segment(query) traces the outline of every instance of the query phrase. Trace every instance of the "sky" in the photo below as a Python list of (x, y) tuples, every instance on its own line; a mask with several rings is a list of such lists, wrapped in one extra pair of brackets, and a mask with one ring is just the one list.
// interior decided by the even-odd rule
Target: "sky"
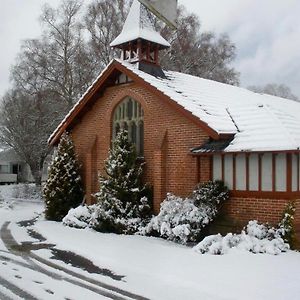
[[(241, 74), (241, 85), (246, 87), (250, 85), (264, 85), (268, 83), (283, 83), (289, 86), (300, 99), (300, 20), (299, 16), (300, 8), (300, 0), (211, 0), (207, 1), (201, 0), (178, 0), (179, 4), (183, 4), (190, 11), (198, 15), (201, 21), (203, 31), (211, 30), (219, 34), (226, 32), (237, 47), (237, 57), (233, 65)], [(55, 7), (61, 0), (0, 0), (0, 38), (1, 42), (0, 53), (0, 97), (9, 87), (9, 74), (10, 66), (14, 63), (16, 55), (20, 50), (21, 40), (37, 37), (40, 33), (40, 25), (38, 20), (42, 5), (47, 2)]]

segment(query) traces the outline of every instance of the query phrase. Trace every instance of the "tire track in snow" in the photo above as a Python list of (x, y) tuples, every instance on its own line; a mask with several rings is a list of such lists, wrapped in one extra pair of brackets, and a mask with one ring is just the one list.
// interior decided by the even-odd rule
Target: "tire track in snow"
[[(42, 258), (35, 254), (30, 251), (26, 252), (18, 251), (19, 245), (14, 238), (8, 228), (10, 222), (5, 222), (1, 228), (0, 232), (0, 236), (4, 244), (9, 251), (13, 254), (21, 257), (27, 261), (29, 265), (27, 266), (28, 268), (41, 273), (58, 280), (64, 280), (70, 283), (81, 287), (89, 290), (98, 294), (114, 300), (126, 300), (130, 299), (137, 300), (149, 300), (148, 298), (138, 295), (132, 293), (121, 289), (111, 285), (98, 281), (77, 273), (61, 266), (55, 264), (48, 260)], [(59, 270), (77, 279), (74, 279), (64, 276), (59, 275), (56, 273), (45, 269), (33, 261), (35, 260), (55, 270)]]
[[(12, 292), (13, 293), (18, 296), (22, 299), (31, 300), (38, 300), (38, 298), (36, 298), (30, 294), (20, 288), (14, 284), (13, 284), (2, 277), (0, 275), (0, 285), (1, 285)], [(7, 299), (10, 299), (7, 297), (6, 295)]]
[(3, 294), (0, 290), (0, 299), (3, 300), (15, 300), (5, 294)]

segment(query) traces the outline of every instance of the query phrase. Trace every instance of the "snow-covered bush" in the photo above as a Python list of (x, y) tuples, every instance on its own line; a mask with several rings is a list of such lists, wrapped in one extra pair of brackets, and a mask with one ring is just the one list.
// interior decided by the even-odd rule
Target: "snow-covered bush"
[(204, 226), (209, 223), (210, 219), (209, 217), (210, 213), (205, 208), (201, 209), (195, 206), (192, 199), (183, 199), (168, 193), (167, 198), (161, 204), (160, 213), (152, 218), (145, 228), (143, 233), (153, 235), (158, 235), (164, 238), (174, 241), (178, 241), (182, 243), (195, 240)]
[(0, 186), (0, 193), (2, 194), (2, 198), (6, 200), (10, 200), (13, 199), (17, 200), (36, 201), (41, 201), (41, 189), (34, 184), (20, 183), (19, 184), (15, 184), (3, 185)]
[(127, 205), (124, 209), (123, 207), (123, 203), (119, 200), (115, 198), (111, 198), (111, 201), (114, 202), (114, 206), (110, 208), (98, 202), (95, 214), (96, 218), (94, 222), (92, 227), (96, 230), (102, 232), (111, 232), (121, 234), (133, 234), (140, 230), (141, 227), (145, 226), (146, 222), (150, 218), (144, 218), (143, 211), (149, 207), (149, 203), (148, 198), (144, 197), (140, 200), (140, 204), (132, 210), (127, 212), (127, 208), (131, 205)]
[(10, 187), (10, 195), (8, 195), (12, 198), (21, 199), (40, 200), (41, 200), (41, 191), (40, 187), (39, 187), (34, 184), (15, 184), (7, 187)]
[(281, 238), (280, 234), (280, 230), (270, 227), (264, 224), (260, 224), (256, 221), (250, 221), (243, 231), (239, 234), (235, 234), (229, 233), (224, 237), (219, 234), (206, 237), (197, 245), (193, 248), (196, 252), (204, 254), (204, 253), (217, 254), (219, 255), (228, 253), (229, 250), (233, 248), (254, 253), (264, 253), (276, 255), (289, 250), (289, 245)]
[(109, 152), (109, 156), (105, 163), (105, 168), (106, 176), (100, 176), (100, 191), (95, 195), (98, 201), (97, 206), (97, 226), (94, 228), (99, 231), (106, 232), (124, 233), (128, 234), (136, 232), (137, 228), (150, 216), (151, 209), (150, 198), (151, 192), (147, 185), (142, 184), (142, 165), (137, 162), (137, 156), (134, 145), (129, 141), (127, 131), (121, 130), (117, 135), (112, 147)]
[(70, 208), (77, 207), (83, 200), (84, 195), (82, 181), (79, 172), (79, 166), (75, 152), (75, 147), (70, 137), (65, 132), (61, 137), (56, 154), (49, 168), (48, 178), (43, 189), (43, 194), (46, 205), (45, 215), (48, 220), (61, 221), (63, 217), (67, 214)]
[(97, 211), (97, 206), (95, 205), (87, 206), (83, 206), (81, 205), (75, 208), (71, 208), (68, 213), (63, 219), (62, 221), (64, 225), (71, 227), (79, 228), (94, 227), (95, 221), (96, 223)]
[(222, 202), (228, 199), (229, 195), (228, 193), (228, 189), (224, 184), (222, 181), (216, 180), (218, 181), (210, 181), (199, 185), (193, 192), (192, 198), (194, 199), (194, 202), (196, 206), (205, 205), (209, 206), (213, 209), (214, 209)]
[[(96, 204), (89, 206), (79, 206), (75, 208), (70, 209), (67, 215), (62, 220), (63, 224), (70, 227), (81, 228), (87, 228), (87, 227), (103, 232), (114, 232), (127, 234), (132, 234), (140, 230), (145, 224), (145, 219), (141, 218), (134, 218), (124, 217), (120, 216), (114, 219), (113, 219), (110, 211), (104, 210), (102, 206)], [(148, 201), (145, 197), (141, 199), (141, 205), (143, 205), (142, 201), (143, 202)]]
[(209, 182), (209, 183), (201, 185), (194, 191), (191, 198), (182, 199), (171, 194), (167, 194), (167, 199), (162, 202), (159, 214), (153, 217), (147, 225), (141, 232), (141, 234), (157, 235), (170, 240), (179, 242), (184, 244), (188, 242), (196, 242), (199, 238), (202, 229), (210, 223), (216, 216), (218, 212), (218, 206), (220, 202), (228, 199), (228, 194), (227, 190), (221, 182)]
[(9, 201), (5, 200), (3, 196), (2, 195), (1, 190), (0, 193), (0, 208), (9, 209), (13, 209), (14, 205), (14, 201)]

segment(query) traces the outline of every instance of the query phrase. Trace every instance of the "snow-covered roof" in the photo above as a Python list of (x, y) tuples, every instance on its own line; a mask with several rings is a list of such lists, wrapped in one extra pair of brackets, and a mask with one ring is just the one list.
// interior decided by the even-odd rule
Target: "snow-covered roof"
[(155, 77), (138, 69), (136, 65), (120, 60), (118, 62), (155, 87), (181, 106), (205, 123), (219, 134), (234, 134), (235, 136), (233, 140), (224, 151), (264, 151), (299, 150), (300, 146), (300, 103), (290, 100), (268, 95), (255, 93), (246, 89), (201, 78), (182, 73), (170, 71), (165, 71), (166, 78), (161, 78)]
[(169, 47), (170, 45), (155, 29), (149, 17), (147, 9), (143, 5), (142, 6), (138, 0), (134, 0), (124, 25), (122, 31), (110, 45), (110, 46), (114, 47), (118, 45), (121, 45), (127, 42), (139, 39), (140, 38), (152, 42), (159, 44), (165, 47)]
[(132, 64), (123, 60), (115, 59), (105, 69), (81, 98), (53, 133), (49, 139), (49, 143), (55, 143), (61, 132), (67, 129), (68, 124), (76, 117), (76, 115), (86, 103), (89, 97), (95, 90), (102, 79), (111, 68), (121, 66), (128, 71), (130, 77), (130, 72), (155, 88), (189, 112), (219, 135), (231, 135), (235, 137), (224, 151), (230, 152), (249, 151), (272, 151), (299, 150), (300, 146), (300, 103), (294, 101), (268, 95), (255, 93), (246, 89), (213, 81), (182, 73), (170, 71), (164, 71), (166, 78), (156, 77), (138, 69), (138, 64)]

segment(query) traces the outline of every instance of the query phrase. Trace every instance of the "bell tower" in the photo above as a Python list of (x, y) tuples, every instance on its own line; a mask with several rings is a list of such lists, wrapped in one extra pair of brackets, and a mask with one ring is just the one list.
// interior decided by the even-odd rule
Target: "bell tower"
[(159, 65), (159, 51), (170, 47), (170, 45), (155, 29), (150, 18), (150, 13), (145, 6), (141, 4), (138, 0), (134, 0), (121, 32), (110, 45), (112, 47), (121, 49), (122, 52), (121, 59), (133, 64), (137, 64), (139, 69), (151, 74), (155, 76), (164, 77), (164, 75)]

